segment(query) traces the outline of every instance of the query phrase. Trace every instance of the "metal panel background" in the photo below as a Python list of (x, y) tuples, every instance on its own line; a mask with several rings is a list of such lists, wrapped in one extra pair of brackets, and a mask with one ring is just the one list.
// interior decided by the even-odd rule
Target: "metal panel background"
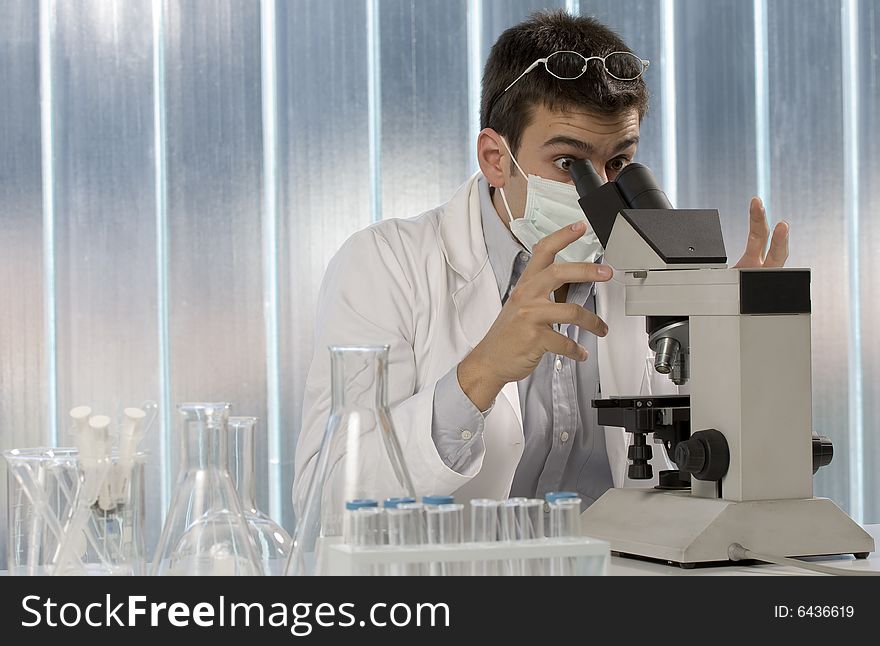
[[(0, 451), (27, 445), (47, 443), (46, 389), (43, 294), (42, 209), (38, 4), (30, 0), (10, 0), (0, 5), (0, 143), (0, 274), (0, 302), (3, 306), (0, 318)], [(7, 533), (5, 508), (0, 514), (0, 570), (5, 566)], [(0, 458), (0, 504), (5, 505), (7, 481), (6, 462)]]
[[(55, 3), (57, 25), (53, 59), (55, 203), (55, 236), (58, 424), (60, 444), (72, 445), (67, 414), (72, 407), (85, 404), (114, 418), (126, 407), (157, 399), (156, 269), (153, 183), (152, 72), (151, 6), (148, 0), (78, 1)], [(157, 539), (160, 510), (151, 505), (148, 544)], [(155, 453), (160, 435), (154, 428), (143, 446)], [(160, 465), (152, 460), (147, 475), (154, 483), (160, 472)]]
[(567, 6), (565, 0), (482, 0), (482, 26), (480, 55), (481, 63), (484, 64), (491, 48), (498, 36), (506, 29), (529, 17), (533, 12), (543, 9), (563, 9)]
[(475, 152), (468, 136), (468, 84), (466, 3), (462, 0), (380, 0), (379, 7), (381, 86), (381, 207), (382, 217), (409, 217), (447, 201), (456, 187), (466, 180), (468, 165)]
[(678, 0), (675, 4), (677, 83), (676, 93), (678, 148), (678, 206), (685, 208), (718, 208), (721, 214), (725, 244), (731, 265), (738, 260), (744, 249), (748, 231), (748, 204), (757, 189), (755, 136), (755, 98), (754, 31), (752, 3), (739, 0)]
[[(861, 300), (862, 393), (864, 429), (864, 453), (862, 461), (865, 479), (865, 520), (880, 522), (880, 445), (880, 336), (875, 332), (880, 316), (880, 262), (877, 251), (880, 246), (880, 113), (877, 108), (880, 104), (880, 2), (862, 2), (859, 19), (859, 43), (858, 58), (860, 73), (856, 79), (860, 93), (858, 107), (860, 118), (859, 125), (860, 155), (858, 159), (861, 197), (859, 214), (861, 231), (859, 243), (860, 254)], [(842, 469), (836, 477), (843, 478)]]
[(293, 483), (293, 459), (300, 426), (303, 390), (313, 351), (314, 320), (317, 292), (326, 264), (345, 239), (371, 222), (367, 37), (366, 3), (352, 3), (347, 0), (331, 0), (299, 7), (287, 2), (278, 3), (277, 25), (278, 99), (279, 252), (281, 411), (281, 480), (278, 484), (286, 526), (291, 527), (293, 523), (290, 495)]
[[(166, 0), (166, 96), (167, 204), (169, 233), (168, 268), (171, 401), (231, 401), (234, 413), (266, 417), (266, 363), (263, 315), (261, 227), (262, 157), (259, 3), (224, 0), (211, 3), (211, 12), (205, 12), (202, 5), (184, 0)], [(258, 498), (264, 508), (267, 500), (267, 443), (264, 435), (258, 441)], [(172, 417), (171, 436), (175, 439), (179, 428), (175, 412)], [(170, 445), (175, 456), (178, 448), (175, 440)]]
[(771, 159), (771, 189), (777, 217), (788, 219), (792, 224), (790, 266), (812, 266), (813, 382), (813, 429), (834, 439), (835, 458), (831, 465), (819, 471), (815, 479), (816, 494), (830, 497), (847, 510), (849, 506), (847, 454), (848, 450), (848, 360), (847, 355), (849, 296), (847, 292), (846, 216), (843, 210), (844, 179), (840, 3), (821, 0), (776, 0), (768, 4)]

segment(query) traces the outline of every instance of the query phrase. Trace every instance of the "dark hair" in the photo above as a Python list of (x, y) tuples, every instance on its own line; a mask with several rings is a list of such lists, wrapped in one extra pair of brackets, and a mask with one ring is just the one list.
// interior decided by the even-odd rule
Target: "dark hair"
[(543, 105), (549, 109), (581, 108), (602, 115), (610, 115), (634, 108), (642, 119), (647, 111), (648, 93), (643, 77), (633, 81), (618, 81), (608, 75), (597, 61), (590, 62), (584, 75), (574, 80), (559, 80), (540, 66), (522, 78), (508, 91), (503, 90), (536, 60), (558, 51), (575, 51), (587, 56), (603, 56), (616, 51), (631, 51), (617, 34), (594, 18), (573, 16), (561, 10), (535, 12), (527, 20), (504, 31), (492, 47), (484, 69), (481, 102), (481, 128), (491, 127), (507, 138), (513, 152), (518, 150), (522, 134), (531, 121), (536, 106)]

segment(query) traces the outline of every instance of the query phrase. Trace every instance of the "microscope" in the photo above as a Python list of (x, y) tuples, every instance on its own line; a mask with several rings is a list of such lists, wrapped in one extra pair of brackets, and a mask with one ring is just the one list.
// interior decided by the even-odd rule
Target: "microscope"
[(613, 552), (687, 566), (729, 561), (729, 546), (737, 543), (752, 551), (791, 557), (850, 554), (863, 559), (874, 550), (874, 539), (829, 499), (813, 497), (812, 478), (817, 469), (831, 462), (833, 447), (828, 438), (813, 434), (811, 412), (811, 310), (809, 269), (728, 269), (718, 210), (674, 209), (646, 166), (630, 163), (613, 182), (604, 183), (587, 160), (572, 161), (570, 172), (580, 197), (579, 203), (604, 248), (604, 259), (625, 282), (625, 315), (645, 316), (648, 345), (654, 353), (654, 369), (690, 393), (664, 396), (616, 396), (592, 401), (601, 425), (622, 427), (634, 436), (628, 451), (630, 479), (652, 480), (652, 444), (660, 444), (677, 468), (659, 473), (656, 488), (611, 488), (582, 514), (582, 533), (608, 541)]

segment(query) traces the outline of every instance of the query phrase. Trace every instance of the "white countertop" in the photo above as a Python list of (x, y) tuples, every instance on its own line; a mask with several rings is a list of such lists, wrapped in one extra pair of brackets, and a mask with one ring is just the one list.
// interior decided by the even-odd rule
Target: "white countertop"
[[(697, 567), (689, 569), (638, 559), (612, 556), (607, 574), (614, 576), (740, 576), (781, 575), (812, 575), (817, 573), (795, 567), (781, 566), (769, 564), (753, 565), (727, 565), (715, 567)], [(871, 534), (878, 549), (871, 553), (867, 560), (857, 560), (851, 555), (832, 557), (815, 557), (806, 560), (844, 569), (866, 569), (880, 572), (880, 524), (864, 526), (865, 530)]]

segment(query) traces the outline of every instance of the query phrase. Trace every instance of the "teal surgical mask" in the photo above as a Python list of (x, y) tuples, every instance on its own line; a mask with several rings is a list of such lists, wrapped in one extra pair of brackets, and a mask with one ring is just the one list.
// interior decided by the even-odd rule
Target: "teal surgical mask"
[(503, 187), (499, 189), (508, 217), (511, 232), (527, 250), (531, 251), (532, 247), (543, 238), (565, 227), (581, 221), (587, 222), (587, 230), (582, 237), (572, 243), (558, 253), (556, 257), (556, 262), (584, 262), (593, 263), (603, 252), (602, 247), (579, 205), (577, 191), (573, 185), (546, 179), (539, 176), (525, 173), (514, 157), (503, 137), (503, 142), (520, 173), (527, 179), (527, 195), (523, 218), (513, 218)]

